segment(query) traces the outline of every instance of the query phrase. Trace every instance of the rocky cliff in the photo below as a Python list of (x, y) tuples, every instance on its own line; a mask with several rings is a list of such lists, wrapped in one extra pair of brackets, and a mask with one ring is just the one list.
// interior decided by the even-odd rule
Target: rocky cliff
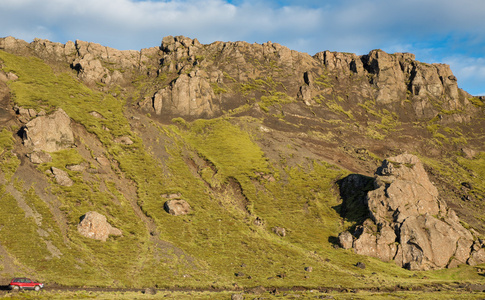
[[(122, 51), (83, 41), (70, 42), (65, 45), (44, 40), (34, 40), (31, 44), (9, 37), (0, 40), (0, 49), (17, 53), (34, 54), (42, 58), (69, 64), (83, 82), (92, 86), (97, 84), (107, 91), (116, 86), (126, 87), (135, 84), (144, 76), (151, 83), (149, 87), (143, 88), (139, 96), (140, 104), (145, 110), (174, 117), (212, 117), (222, 115), (224, 110), (236, 108), (245, 102), (240, 95), (258, 97), (256, 90), (261, 89), (282, 101), (279, 92), (283, 92), (294, 101), (302, 101), (309, 106), (318, 106), (326, 99), (345, 93), (344, 101), (348, 99), (355, 104), (371, 100), (377, 104), (394, 110), (398, 107), (406, 108), (406, 120), (423, 119), (438, 116), (445, 121), (466, 122), (478, 109), (469, 102), (471, 96), (458, 88), (457, 80), (447, 64), (428, 64), (416, 61), (414, 55), (409, 53), (388, 54), (380, 50), (373, 50), (369, 54), (360, 56), (352, 54), (323, 51), (312, 56), (294, 51), (280, 45), (269, 42), (261, 45), (242, 42), (218, 42), (208, 45), (202, 45), (195, 39), (168, 36), (164, 38), (160, 47), (133, 51)], [(271, 78), (273, 82), (260, 82), (261, 78)], [(244, 83), (251, 85), (240, 87)]]
[[(385, 261), (393, 261), (400, 266), (413, 270), (423, 270), (455, 267), (459, 264), (467, 263), (473, 265), (485, 263), (485, 251), (483, 242), (477, 235), (464, 228), (455, 212), (447, 207), (446, 203), (439, 196), (438, 190), (430, 181), (420, 160), (414, 155), (405, 154), (384, 160), (382, 166), (377, 169), (375, 178), (370, 183), (368, 178), (357, 175), (352, 175), (344, 179), (341, 184), (342, 192), (344, 196), (344, 211), (349, 210), (355, 200), (361, 205), (360, 209), (367, 210), (370, 217), (357, 227), (353, 236), (347, 231), (339, 234), (340, 244), (345, 248), (353, 248), (357, 254), (374, 256)], [(360, 191), (365, 191), (371, 185), (363, 197), (359, 197)]]
[[(410, 53), (389, 54), (377, 49), (365, 55), (324, 51), (311, 56), (274, 43), (218, 42), (205, 45), (191, 38), (167, 36), (158, 47), (133, 51), (122, 51), (79, 40), (63, 44), (37, 39), (30, 43), (10, 37), (0, 39), (0, 201), (7, 214), (0, 214), (0, 279), (31, 272), (47, 281), (68, 285), (94, 285), (128, 287), (171, 286), (229, 288), (259, 286), (352, 286), (375, 287), (419, 284), (434, 281), (479, 280), (482, 275), (472, 266), (485, 263), (483, 245), (485, 118), (483, 97), (474, 97), (460, 89), (448, 65), (419, 63)], [(452, 268), (456, 269), (423, 275), (415, 271)]]

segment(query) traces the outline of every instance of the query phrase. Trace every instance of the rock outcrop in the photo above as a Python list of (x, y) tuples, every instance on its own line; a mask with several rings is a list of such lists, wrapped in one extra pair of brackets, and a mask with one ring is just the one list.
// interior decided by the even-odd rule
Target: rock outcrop
[(110, 225), (107, 221), (105, 216), (94, 211), (90, 211), (85, 214), (81, 219), (80, 223), (78, 225), (78, 232), (82, 235), (89, 238), (104, 241), (106, 241), (109, 235), (121, 236), (122, 232), (118, 229)]
[(186, 74), (182, 74), (170, 84), (170, 86), (159, 91), (153, 96), (153, 107), (157, 115), (163, 114), (167, 114), (183, 116), (204, 116), (209, 117), (214, 115), (214, 103), (216, 97), (212, 88), (208, 80), (208, 76), (206, 72), (199, 70)]
[[(233, 109), (247, 103), (240, 98), (241, 86), (235, 83), (251, 85), (251, 80), (268, 78), (277, 79), (282, 83), (280, 92), (284, 92), (309, 106), (321, 105), (321, 99), (333, 97), (339, 84), (345, 87), (345, 96), (356, 101), (375, 100), (377, 104), (386, 107), (407, 105), (413, 112), (407, 117), (418, 119), (440, 117), (441, 122), (465, 122), (470, 120), (470, 113), (477, 110), (468, 100), (471, 96), (458, 88), (457, 81), (447, 64), (427, 64), (416, 61), (414, 54), (404, 53), (389, 54), (381, 50), (374, 50), (365, 55), (324, 51), (312, 56), (294, 51), (276, 43), (252, 44), (244, 42), (217, 42), (207, 45), (183, 36), (167, 36), (162, 39), (161, 46), (135, 51), (122, 51), (96, 44), (77, 40), (63, 44), (37, 39), (30, 43), (10, 37), (0, 39), (0, 49), (13, 53), (35, 55), (46, 60), (67, 63), (87, 85), (107, 91), (116, 86), (135, 87), (140, 77), (152, 80), (153, 88), (141, 89), (139, 103), (141, 109), (160, 115), (176, 117), (211, 117), (220, 115), (225, 110)], [(254, 96), (256, 100), (262, 96), (256, 89)], [(232, 86), (231, 90), (218, 85)], [(321, 82), (323, 76), (330, 81)]]
[(73, 132), (70, 125), (71, 124), (71, 120), (67, 114), (61, 108), (49, 115), (36, 117), (30, 121), (24, 126), (22, 139), (25, 146), (29, 148), (33, 151), (39, 151), (52, 152), (72, 147), (74, 143), (74, 139)]
[[(318, 53), (313, 57), (326, 66), (327, 70), (334, 73), (343, 81), (350, 73), (364, 79), (361, 83), (361, 95), (375, 99), (377, 103), (383, 105), (402, 104), (406, 101), (411, 104), (416, 118), (432, 118), (440, 113), (439, 107), (443, 110), (450, 112), (467, 111), (475, 111), (475, 107), (469, 103), (470, 95), (462, 91), (458, 87), (456, 78), (447, 64), (426, 64), (415, 60), (415, 55), (408, 53), (399, 53), (389, 54), (381, 50), (373, 50), (369, 54), (360, 56), (348, 53), (341, 53), (326, 51)], [(444, 122), (462, 122), (469, 121), (469, 114), (444, 114), (440, 116)]]
[(470, 231), (463, 227), (454, 211), (448, 208), (445, 202), (439, 198), (438, 190), (430, 181), (421, 162), (415, 155), (404, 154), (399, 156), (386, 159), (378, 169), (372, 182), (372, 186), (369, 186), (369, 179), (355, 175), (347, 177), (341, 184), (341, 194), (344, 198), (343, 211), (359, 209), (367, 211), (369, 218), (364, 221), (362, 225), (358, 226), (352, 236), (349, 232), (340, 233), (339, 238), (341, 246), (346, 249), (353, 248), (356, 253), (376, 257), (386, 261), (393, 261), (400, 266), (413, 270), (422, 270), (452, 267), (465, 263), (474, 264), (485, 262), (483, 241), (474, 237)]

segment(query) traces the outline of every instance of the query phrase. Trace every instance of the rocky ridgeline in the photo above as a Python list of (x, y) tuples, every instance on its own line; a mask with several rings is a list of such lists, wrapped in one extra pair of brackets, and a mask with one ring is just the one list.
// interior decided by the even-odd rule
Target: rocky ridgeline
[[(78, 77), (91, 86), (102, 86), (107, 90), (118, 85), (124, 88), (135, 84), (141, 75), (152, 81), (151, 88), (143, 90), (139, 102), (142, 109), (160, 115), (190, 117), (211, 117), (221, 115), (224, 110), (233, 109), (248, 102), (240, 94), (240, 85), (254, 79), (270, 77), (281, 82), (280, 89), (289, 96), (310, 106), (318, 106), (319, 99), (341, 96), (359, 104), (370, 99), (380, 105), (401, 108), (409, 104), (412, 112), (403, 117), (413, 119), (432, 118), (438, 116), (444, 122), (464, 122), (469, 120), (477, 108), (469, 102), (470, 95), (458, 88), (457, 80), (447, 64), (427, 64), (416, 61), (414, 54), (404, 53), (389, 54), (379, 50), (373, 50), (369, 54), (360, 56), (354, 54), (325, 51), (312, 56), (292, 50), (275, 43), (251, 44), (244, 42), (217, 42), (207, 45), (200, 44), (196, 39), (169, 36), (163, 38), (161, 46), (135, 51), (122, 51), (83, 41), (70, 42), (63, 44), (37, 39), (30, 43), (10, 37), (0, 39), (0, 49), (17, 54), (34, 54), (46, 60), (67, 63), (78, 72)], [(255, 98), (262, 96), (254, 93)]]
[(423, 270), (455, 267), (460, 264), (466, 263), (473, 265), (484, 263), (485, 259), (484, 241), (476, 238), (475, 233), (468, 230), (463, 226), (453, 210), (447, 207), (446, 203), (440, 198), (437, 189), (430, 181), (419, 159), (415, 155), (404, 154), (399, 156), (390, 158), (384, 161), (381, 167), (376, 171), (375, 178), (370, 178), (355, 174), (347, 177), (341, 182), (341, 194), (343, 199), (342, 210), (343, 216), (351, 217), (351, 210), (367, 210), (369, 218), (356, 228), (353, 234), (348, 231), (339, 234), (339, 240), (342, 247), (348, 249), (353, 248), (356, 253), (376, 257), (386, 261), (393, 261), (400, 266), (413, 270)]

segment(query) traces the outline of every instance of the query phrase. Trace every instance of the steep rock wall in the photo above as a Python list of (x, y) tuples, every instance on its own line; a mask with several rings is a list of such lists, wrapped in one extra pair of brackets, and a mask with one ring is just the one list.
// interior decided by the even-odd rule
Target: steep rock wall
[[(430, 181), (420, 161), (415, 155), (404, 154), (399, 156), (386, 159), (377, 171), (374, 179), (369, 182), (374, 186), (368, 189), (369, 181), (356, 175), (347, 177), (341, 185), (344, 202), (344, 212), (357, 203), (360, 210), (368, 210), (369, 219), (365, 220), (362, 225), (358, 226), (353, 234), (349, 232), (341, 233), (339, 238), (341, 246), (348, 249), (353, 248), (356, 253), (376, 257), (386, 261), (394, 260), (397, 265), (413, 270), (424, 270), (451, 267), (466, 263), (473, 265), (485, 262), (484, 251), (484, 243), (463, 226), (453, 210), (448, 208), (446, 204), (439, 196), (437, 189)], [(363, 190), (367, 187), (368, 192), (356, 196), (356, 191)]]
[[(217, 42), (207, 45), (200, 44), (197, 40), (181, 36), (163, 38), (161, 46), (136, 51), (130, 50), (122, 51), (92, 43), (77, 40), (63, 44), (37, 39), (30, 43), (10, 37), (0, 39), (0, 49), (14, 53), (33, 54), (45, 60), (67, 63), (86, 84), (108, 91), (116, 87), (140, 89), (138, 101), (141, 109), (160, 115), (202, 117), (219, 116), (223, 110), (234, 109), (246, 103), (245, 94), (241, 92), (241, 85), (251, 84), (253, 80), (266, 79), (277, 80), (277, 90), (269, 92), (281, 92), (310, 106), (319, 106), (322, 101), (337, 96), (352, 99), (356, 104), (371, 100), (383, 107), (396, 109), (408, 105), (412, 107), (411, 118), (422, 119), (439, 118), (441, 122), (467, 122), (478, 109), (470, 103), (470, 95), (458, 88), (457, 80), (447, 64), (427, 64), (416, 61), (414, 54), (404, 53), (388, 54), (381, 50), (373, 50), (369, 54), (360, 56), (354, 54), (325, 51), (312, 56), (289, 49), (276, 43), (252, 44), (244, 42)], [(141, 76), (152, 83), (149, 88), (141, 88), (136, 84)], [(256, 92), (249, 95), (257, 100), (262, 96)], [(345, 88), (337, 88), (339, 84)], [(322, 83), (322, 78), (328, 81)]]

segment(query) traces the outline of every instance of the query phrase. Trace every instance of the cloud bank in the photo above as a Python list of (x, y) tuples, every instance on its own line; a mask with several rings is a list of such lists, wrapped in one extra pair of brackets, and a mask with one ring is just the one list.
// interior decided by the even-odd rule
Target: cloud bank
[(421, 61), (450, 63), (464, 88), (476, 92), (480, 88), (485, 92), (484, 56), (485, 50), (485, 27), (482, 20), (485, 13), (485, 1), (467, 0), (340, 0), (309, 0), (262, 0), (168, 0), (162, 1), (136, 0), (1, 0), (0, 23), (0, 36), (12, 36), (29, 41), (36, 37), (64, 43), (76, 39), (95, 42), (119, 49), (139, 49), (159, 45), (163, 36), (172, 35), (184, 35), (206, 43), (217, 41), (243, 41), (262, 43), (270, 40), (296, 50), (312, 54), (325, 50), (353, 52), (363, 54), (377, 47), (389, 52), (414, 52)]

